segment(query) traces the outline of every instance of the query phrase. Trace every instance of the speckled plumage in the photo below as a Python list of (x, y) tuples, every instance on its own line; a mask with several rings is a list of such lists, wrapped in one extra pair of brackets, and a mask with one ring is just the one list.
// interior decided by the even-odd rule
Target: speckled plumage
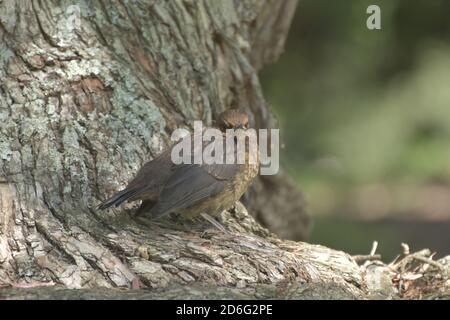
[[(144, 214), (156, 218), (172, 212), (176, 212), (189, 217), (194, 217), (203, 213), (215, 215), (233, 206), (245, 192), (258, 172), (259, 168), (259, 160), (254, 163), (249, 163), (249, 148), (246, 148), (245, 164), (187, 164), (175, 165), (171, 160), (171, 149), (167, 150), (153, 160), (145, 164), (126, 188), (109, 199), (105, 200), (98, 208), (102, 209), (119, 205), (125, 201), (143, 200), (137, 214)], [(235, 129), (240, 128), (245, 129), (248, 125), (248, 118), (246, 114), (235, 110), (229, 110), (219, 115), (218, 126), (223, 132), (227, 129)], [(225, 133), (223, 133), (223, 141), (225, 141)]]

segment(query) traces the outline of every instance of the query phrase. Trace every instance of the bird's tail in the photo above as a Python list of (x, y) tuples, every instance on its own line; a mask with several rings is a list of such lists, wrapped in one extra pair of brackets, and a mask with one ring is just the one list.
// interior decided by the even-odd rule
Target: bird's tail
[(102, 210), (110, 207), (113, 206), (117, 207), (118, 206), (139, 192), (139, 190), (135, 189), (125, 189), (121, 191), (120, 191), (110, 198), (102, 202), (98, 207), (98, 209)]

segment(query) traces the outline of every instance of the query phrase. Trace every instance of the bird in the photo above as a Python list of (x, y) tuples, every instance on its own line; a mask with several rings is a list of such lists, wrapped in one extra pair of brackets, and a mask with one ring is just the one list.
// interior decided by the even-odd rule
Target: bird
[[(257, 147), (252, 151), (249, 145), (249, 141), (245, 140), (245, 161), (240, 163), (223, 163), (202, 164), (189, 163), (175, 164), (171, 159), (173, 145), (149, 162), (145, 163), (125, 188), (101, 203), (98, 208), (103, 210), (113, 206), (117, 207), (126, 201), (142, 201), (141, 205), (137, 211), (136, 216), (146, 215), (153, 219), (157, 219), (173, 212), (189, 218), (202, 217), (218, 228), (225, 231), (223, 226), (213, 218), (225, 210), (232, 208), (249, 187), (259, 171), (259, 159)], [(221, 131), (222, 144), (226, 145), (227, 131), (231, 129), (236, 131), (234, 138), (234, 150), (224, 152), (233, 152), (237, 156), (237, 137), (244, 136), (249, 128), (249, 118), (246, 113), (237, 109), (229, 109), (219, 114), (215, 128)], [(254, 161), (249, 160), (253, 157)]]

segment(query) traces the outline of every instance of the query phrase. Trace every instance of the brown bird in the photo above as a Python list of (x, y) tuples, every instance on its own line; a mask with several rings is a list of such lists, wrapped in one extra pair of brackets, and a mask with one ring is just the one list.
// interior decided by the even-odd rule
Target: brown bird
[[(219, 228), (224, 228), (209, 216), (216, 215), (223, 211), (232, 207), (235, 203), (245, 192), (258, 172), (259, 168), (259, 161), (257, 149), (250, 150), (248, 141), (246, 139), (245, 160), (243, 164), (234, 163), (230, 164), (221, 163), (205, 164), (174, 164), (171, 159), (171, 154), (173, 146), (151, 161), (146, 163), (138, 172), (135, 178), (130, 182), (126, 188), (100, 204), (99, 209), (105, 209), (112, 206), (116, 207), (126, 201), (142, 200), (142, 204), (135, 215), (147, 214), (154, 219), (173, 212), (189, 217), (201, 216)], [(245, 135), (249, 123), (247, 114), (235, 109), (230, 109), (220, 114), (217, 123), (217, 127), (222, 133), (222, 145), (226, 145), (225, 130), (234, 129), (236, 134), (234, 141), (234, 155), (237, 156), (237, 143), (239, 135)], [(255, 156), (256, 161), (250, 161), (251, 156)]]

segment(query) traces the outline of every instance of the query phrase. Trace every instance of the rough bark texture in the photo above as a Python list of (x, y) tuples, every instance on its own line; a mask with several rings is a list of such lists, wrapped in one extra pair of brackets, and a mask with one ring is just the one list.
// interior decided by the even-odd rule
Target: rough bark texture
[[(220, 111), (231, 106), (246, 107), (256, 127), (275, 127), (276, 123), (266, 106), (256, 73), (264, 64), (277, 58), (282, 50), (296, 1), (75, 1), (19, 1), (5, 0), (0, 2), (0, 227), (0, 287), (24, 287), (57, 284), (61, 286), (32, 289), (2, 289), (2, 297), (113, 297), (148, 298), (203, 297), (226, 297), (359, 298), (367, 296), (365, 274), (347, 254), (319, 246), (282, 240), (256, 223), (243, 206), (238, 203), (235, 213), (222, 213), (222, 223), (232, 230), (231, 235), (218, 232), (202, 222), (192, 224), (178, 220), (169, 220), (158, 223), (132, 219), (129, 214), (132, 206), (100, 213), (94, 209), (101, 199), (124, 187), (140, 166), (160, 152), (169, 142), (168, 137), (174, 128), (191, 126), (193, 120), (202, 119), (208, 125)], [(285, 178), (267, 177), (257, 183), (248, 205), (260, 221), (274, 232), (298, 240), (306, 235), (308, 223), (301, 196)], [(94, 288), (145, 287), (155, 290), (124, 293), (120, 291), (68, 291), (63, 288)]]

